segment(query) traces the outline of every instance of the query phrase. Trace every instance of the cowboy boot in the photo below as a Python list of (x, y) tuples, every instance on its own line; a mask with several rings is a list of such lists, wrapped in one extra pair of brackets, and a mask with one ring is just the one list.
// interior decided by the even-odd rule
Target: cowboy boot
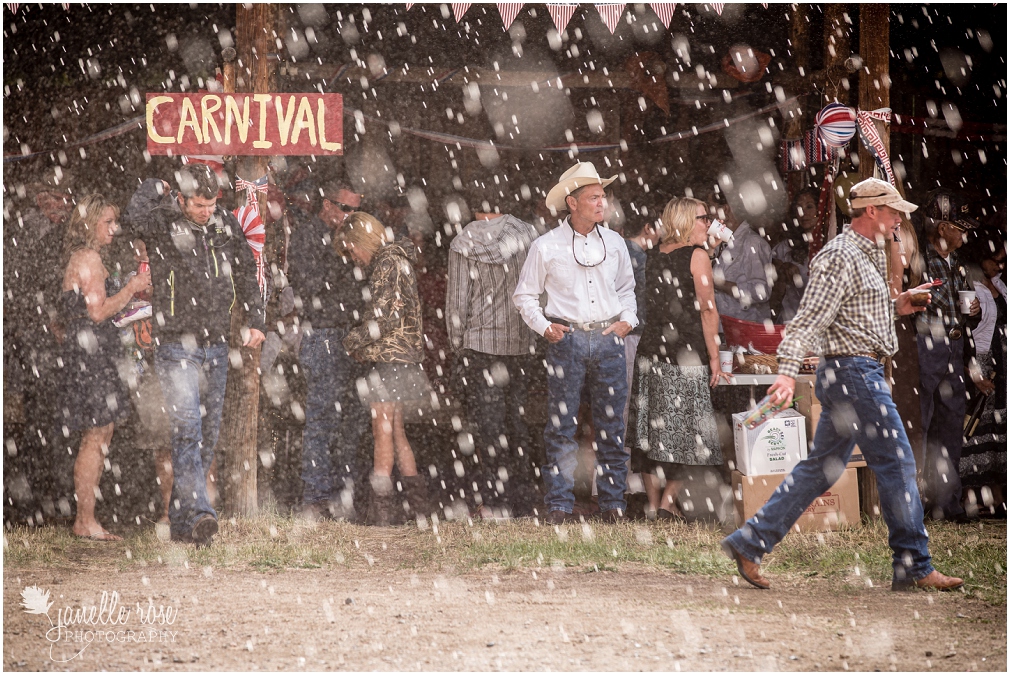
[(431, 511), (429, 502), (426, 478), (422, 475), (417, 475), (413, 476), (405, 476), (401, 477), (404, 495), (406, 503), (406, 512), (408, 516), (415, 518), (424, 518), (429, 517)]
[(391, 525), (394, 512), (394, 488), (390, 477), (372, 474), (370, 478), (372, 493), (366, 521), (368, 525), (387, 527)]

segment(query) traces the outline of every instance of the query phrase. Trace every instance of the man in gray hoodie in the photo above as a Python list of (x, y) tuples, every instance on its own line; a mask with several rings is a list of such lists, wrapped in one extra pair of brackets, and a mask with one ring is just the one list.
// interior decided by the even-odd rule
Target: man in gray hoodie
[(544, 231), (513, 216), (494, 213), (475, 213), (474, 218), (452, 241), (450, 248), (445, 314), (451, 347), (458, 356), (464, 385), (462, 397), (473, 432), (474, 450), (479, 453), (481, 517), (504, 517), (529, 515), (536, 500), (533, 470), (538, 461), (531, 453), (530, 437), (525, 419), (526, 390), (529, 377), (537, 366), (534, 355), (537, 335), (529, 329), (511, 300), (530, 246)]

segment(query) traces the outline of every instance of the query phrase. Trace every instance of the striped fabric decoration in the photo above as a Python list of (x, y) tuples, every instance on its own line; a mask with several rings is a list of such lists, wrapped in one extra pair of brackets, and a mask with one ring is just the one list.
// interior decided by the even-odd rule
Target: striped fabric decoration
[(595, 5), (603, 21), (611, 33), (613, 34), (625, 9), (626, 3), (614, 3), (612, 4), (599, 4)]
[(510, 3), (497, 3), (497, 5), (505, 30), (508, 30), (516, 18), (518, 14), (522, 9), (525, 3), (517, 2)]
[(710, 3), (711, 8), (715, 11), (717, 15), (721, 16), (724, 10), (726, 3)]
[(20, 6), (20, 3), (5, 3), (5, 5), (11, 13), (16, 15), (17, 11)]
[(806, 158), (803, 146), (803, 139), (788, 139), (781, 142), (781, 147), (780, 168), (783, 173), (802, 170), (806, 168)]
[(452, 3), (452, 7), (454, 16), (457, 23), (461, 20), (468, 10), (471, 7), (472, 3)]
[(839, 150), (826, 144), (822, 139), (816, 129), (805, 132), (803, 139), (803, 149), (807, 165), (819, 163), (831, 162), (839, 155)]
[(889, 125), (891, 118), (891, 108), (882, 108), (874, 111), (858, 110), (856, 120), (861, 140), (874, 157), (877, 164), (891, 185), (895, 185), (895, 179), (890, 160), (886, 149), (874, 123), (874, 119)]
[(548, 4), (547, 7), (555, 26), (559, 33), (564, 32), (574, 13), (578, 8), (578, 4)]
[(670, 3), (650, 3), (649, 5), (654, 12), (661, 21), (665, 28), (669, 28), (677, 3)]
[(408, 3), (405, 3), (406, 12), (407, 10), (408, 12), (415, 3)]

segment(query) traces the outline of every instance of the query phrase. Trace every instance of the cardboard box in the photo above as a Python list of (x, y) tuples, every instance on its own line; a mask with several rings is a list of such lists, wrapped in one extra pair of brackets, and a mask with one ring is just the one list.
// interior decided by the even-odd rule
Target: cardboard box
[(789, 473), (796, 464), (807, 457), (808, 451), (805, 422), (802, 415), (793, 409), (786, 409), (753, 430), (748, 430), (743, 423), (747, 416), (747, 412), (732, 415), (736, 453), (736, 469), (747, 476)]
[[(813, 382), (797, 380), (795, 395), (797, 397), (796, 408), (806, 419), (806, 428), (808, 443), (808, 449), (812, 448), (818, 423), (820, 419), (822, 411), (821, 405), (815, 394), (815, 387)], [(857, 445), (854, 450), (847, 465), (849, 467), (863, 467), (867, 465), (861, 451)]]
[[(831, 531), (843, 525), (850, 527), (859, 527), (861, 523), (860, 516), (857, 472), (855, 468), (847, 468), (837, 482), (827, 491), (820, 496), (808, 507), (797, 521), (793, 528), (803, 532)], [(737, 471), (732, 471), (732, 483), (737, 525), (739, 527), (765, 504), (786, 477), (782, 475), (746, 476)]]

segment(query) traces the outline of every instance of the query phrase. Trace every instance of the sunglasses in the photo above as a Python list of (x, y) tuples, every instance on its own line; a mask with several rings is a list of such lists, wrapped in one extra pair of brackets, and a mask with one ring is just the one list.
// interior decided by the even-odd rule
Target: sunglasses
[(336, 201), (328, 199), (323, 199), (333, 205), (345, 213), (350, 213), (355, 211), (357, 207), (350, 206), (341, 202)]

